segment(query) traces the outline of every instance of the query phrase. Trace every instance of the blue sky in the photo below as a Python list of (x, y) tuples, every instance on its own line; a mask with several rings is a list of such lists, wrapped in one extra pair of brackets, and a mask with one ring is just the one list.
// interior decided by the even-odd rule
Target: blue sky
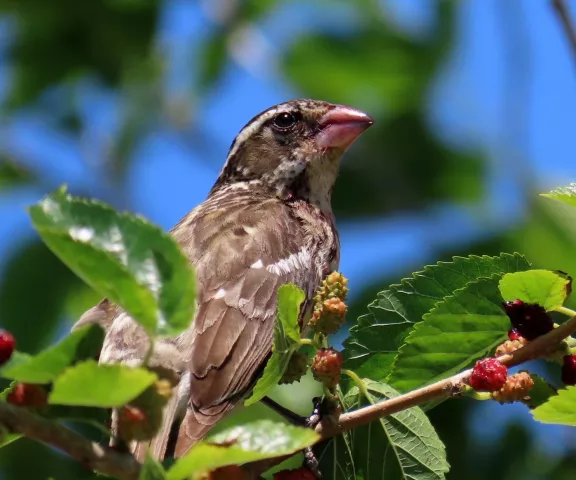
[[(564, 38), (547, 2), (522, 2), (530, 42), (513, 54), (517, 58), (530, 56), (531, 72), (529, 103), (523, 106), (522, 118), (526, 130), (511, 138), (503, 138), (503, 111), (506, 92), (502, 82), (506, 58), (496, 12), (498, 2), (476, 0), (463, 3), (459, 16), (456, 48), (440, 74), (430, 97), (429, 117), (442, 139), (459, 145), (480, 146), (493, 157), (489, 197), (480, 205), (464, 210), (448, 205), (433, 205), (421, 214), (394, 216), (369, 222), (342, 224), (343, 247), (342, 266), (356, 284), (367, 279), (364, 273), (368, 263), (393, 272), (408, 262), (415, 265), (426, 262), (437, 249), (455, 244), (454, 248), (507, 225), (511, 218), (521, 218), (522, 205), (513, 180), (517, 166), (511, 159), (521, 157), (523, 167), (534, 170), (543, 190), (574, 177), (576, 169), (570, 144), (574, 121), (571, 117), (576, 108), (576, 94), (574, 70)], [(128, 187), (122, 199), (125, 206), (136, 210), (168, 229), (191, 207), (202, 201), (218, 172), (232, 138), (249, 118), (270, 105), (298, 95), (273, 69), (232, 63), (227, 69), (214, 94), (198, 104), (198, 113), (214, 145), (208, 158), (199, 156), (171, 131), (159, 129), (137, 148)], [(87, 168), (86, 163), (98, 163), (97, 153), (113, 133), (120, 117), (119, 104), (114, 94), (106, 91), (95, 80), (86, 80), (80, 88), (80, 103), (89, 127), (84, 135), (90, 148), (81, 148), (73, 138), (55, 132), (48, 119), (40, 117), (33, 111), (22, 113), (0, 127), (0, 139), (16, 156), (41, 173), (47, 185), (55, 186), (64, 182), (103, 194), (95, 185), (95, 169)], [(178, 101), (194, 73), (178, 67), (184, 57), (192, 64), (199, 40), (209, 35), (212, 26), (197, 3), (176, 0), (168, 3), (161, 24), (158, 45), (176, 64), (165, 79), (167, 96)], [(283, 48), (296, 33), (315, 28), (351, 28), (354, 23), (353, 8), (332, 9), (331, 15), (314, 15), (314, 9), (303, 2), (296, 2), (269, 18), (259, 31), (268, 46), (261, 55), (272, 66)], [(427, 1), (396, 1), (396, 8), (383, 10), (399, 25), (422, 36), (433, 25), (434, 17)], [(26, 217), (21, 207), (37, 198), (41, 191), (22, 191), (10, 197), (0, 199), (0, 239), (9, 239), (14, 229), (29, 231)], [(509, 128), (506, 135), (515, 133)]]
[[(480, 204), (464, 208), (446, 204), (431, 205), (423, 212), (340, 224), (342, 247), (341, 269), (349, 276), (356, 291), (373, 279), (406, 270), (406, 264), (418, 268), (434, 259), (436, 250), (457, 249), (522, 219), (524, 208), (517, 180), (525, 169), (534, 171), (541, 192), (576, 179), (576, 161), (573, 144), (576, 121), (576, 68), (549, 1), (505, 2), (493, 0), (471, 0), (460, 4), (456, 46), (430, 93), (428, 118), (441, 138), (454, 145), (480, 147), (491, 157), (489, 195)], [(105, 190), (98, 184), (102, 174), (100, 162), (120, 122), (123, 104), (116, 94), (107, 90), (94, 79), (84, 79), (77, 87), (77, 101), (87, 125), (81, 141), (55, 130), (51, 120), (33, 108), (0, 121), (0, 145), (42, 176), (44, 187), (20, 189), (0, 197), (0, 266), (21, 236), (32, 235), (24, 207), (61, 183), (69, 183), (136, 211), (168, 229), (190, 208), (203, 201), (218, 173), (232, 139), (248, 119), (268, 106), (299, 95), (281, 78), (277, 66), (278, 56), (296, 34), (312, 29), (352, 29), (357, 20), (352, 3), (322, 10), (305, 2), (294, 2), (271, 16), (252, 34), (263, 41), (248, 59), (239, 51), (212, 95), (202, 99), (190, 99), (186, 89), (197, 73), (181, 66), (195, 64), (199, 41), (209, 36), (213, 25), (201, 6), (208, 2), (167, 1), (159, 32), (158, 47), (173, 65), (164, 80), (167, 99), (177, 106), (181, 99), (194, 101), (208, 140), (214, 144), (209, 154), (192, 149), (183, 136), (160, 126), (136, 148), (125, 192)], [(383, 3), (383, 12), (397, 26), (425, 39), (435, 19), (428, 0), (397, 0)], [(1, 63), (3, 47), (11, 34), (4, 23), (0, 28), (0, 98), (9, 78), (7, 67)], [(504, 83), (505, 74), (511, 64), (525, 65), (529, 76), (517, 78), (512, 86)], [(68, 92), (55, 90), (42, 99), (53, 115), (58, 115), (59, 102)], [(495, 13), (507, 2), (510, 14), (504, 19)], [(576, 13), (576, 1), (568, 2)], [(542, 431), (550, 432), (553, 427), (541, 427)]]

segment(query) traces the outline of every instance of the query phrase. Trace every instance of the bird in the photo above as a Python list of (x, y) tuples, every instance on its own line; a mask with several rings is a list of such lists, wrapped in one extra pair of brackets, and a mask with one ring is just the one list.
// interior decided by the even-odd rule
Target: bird
[[(131, 448), (136, 457), (142, 460), (148, 451), (156, 458), (181, 457), (218, 422), (249, 394), (271, 354), (278, 288), (292, 282), (305, 292), (305, 299), (300, 308), (300, 322), (305, 326), (311, 314), (315, 292), (327, 275), (338, 268), (340, 257), (340, 242), (331, 203), (331, 198), (343, 153), (374, 121), (369, 115), (351, 107), (311, 99), (294, 99), (271, 107), (252, 118), (241, 130), (231, 144), (226, 161), (206, 200), (183, 217), (170, 232), (195, 269), (197, 280), (197, 310), (189, 329), (175, 337), (156, 340), (150, 365), (170, 370), (178, 379), (172, 397), (164, 408), (162, 426), (150, 442), (137, 442)], [(125, 312), (105, 298), (81, 317), (74, 328), (90, 323), (98, 323), (107, 330), (99, 362), (139, 365), (146, 356), (148, 341), (144, 330)]]

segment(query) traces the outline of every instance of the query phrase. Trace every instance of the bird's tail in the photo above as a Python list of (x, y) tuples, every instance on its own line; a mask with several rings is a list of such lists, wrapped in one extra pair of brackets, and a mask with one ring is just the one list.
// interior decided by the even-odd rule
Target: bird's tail
[(188, 389), (187, 382), (182, 382), (173, 389), (173, 394), (163, 410), (163, 417), (161, 426), (154, 438), (149, 441), (135, 442), (129, 447), (134, 456), (142, 463), (148, 454), (159, 461), (171, 456), (177, 458), (186, 454), (195, 443), (203, 439), (214, 426), (228, 413), (234, 408), (236, 402), (226, 402), (208, 409), (196, 411), (182, 404), (182, 400), (186, 401), (188, 396), (183, 394), (178, 388)]
[(179, 429), (174, 448), (174, 456), (177, 458), (185, 455), (194, 444), (205, 437), (212, 428), (228, 413), (234, 408), (235, 402), (225, 402), (209, 409), (198, 411), (188, 408)]
[(148, 454), (157, 460), (163, 460), (168, 450), (172, 432), (174, 425), (177, 421), (178, 409), (178, 398), (175, 391), (173, 395), (163, 409), (163, 417), (161, 427), (153, 438), (149, 441), (134, 442), (130, 448), (133, 454), (138, 461), (143, 462)]

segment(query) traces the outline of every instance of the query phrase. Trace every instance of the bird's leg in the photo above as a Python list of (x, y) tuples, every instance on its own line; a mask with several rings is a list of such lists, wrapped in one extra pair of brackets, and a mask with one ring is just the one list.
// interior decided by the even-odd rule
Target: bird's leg
[[(315, 427), (320, 421), (322, 417), (323, 405), (322, 397), (317, 397), (313, 399), (314, 407), (312, 414), (308, 417), (303, 417), (284, 407), (268, 397), (264, 397), (261, 401), (291, 423), (295, 425), (306, 427), (314, 429)], [(316, 478), (322, 478), (321, 474), (319, 470), (319, 463), (311, 447), (309, 447), (304, 450), (304, 464), (312, 471)]]
[[(333, 395), (329, 396), (317, 397), (313, 399), (314, 408), (312, 413), (306, 420), (305, 425), (313, 430), (323, 419), (328, 418), (337, 422), (337, 420), (340, 414), (340, 405)], [(313, 447), (307, 447), (304, 451), (304, 464), (314, 475), (317, 479), (321, 479), (322, 475), (319, 468), (319, 462), (314, 452)]]
[(265, 396), (262, 400), (262, 402), (273, 410), (291, 423), (295, 425), (302, 426), (306, 426), (308, 419), (297, 414), (285, 407), (284, 407), (273, 400), (269, 397)]

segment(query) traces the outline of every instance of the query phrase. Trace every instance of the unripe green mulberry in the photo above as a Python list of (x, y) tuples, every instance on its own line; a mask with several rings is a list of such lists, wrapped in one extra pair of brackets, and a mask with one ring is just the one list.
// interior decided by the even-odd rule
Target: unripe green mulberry
[(279, 382), (281, 384), (290, 384), (301, 379), (306, 373), (309, 365), (308, 358), (309, 357), (305, 354), (294, 352), (291, 357), (287, 368), (283, 376)]
[(316, 331), (328, 335), (336, 332), (344, 323), (347, 310), (345, 301), (348, 291), (347, 285), (348, 281), (343, 275), (338, 272), (334, 272), (326, 277), (314, 298), (315, 302), (313, 314), (310, 320), (309, 325)]

